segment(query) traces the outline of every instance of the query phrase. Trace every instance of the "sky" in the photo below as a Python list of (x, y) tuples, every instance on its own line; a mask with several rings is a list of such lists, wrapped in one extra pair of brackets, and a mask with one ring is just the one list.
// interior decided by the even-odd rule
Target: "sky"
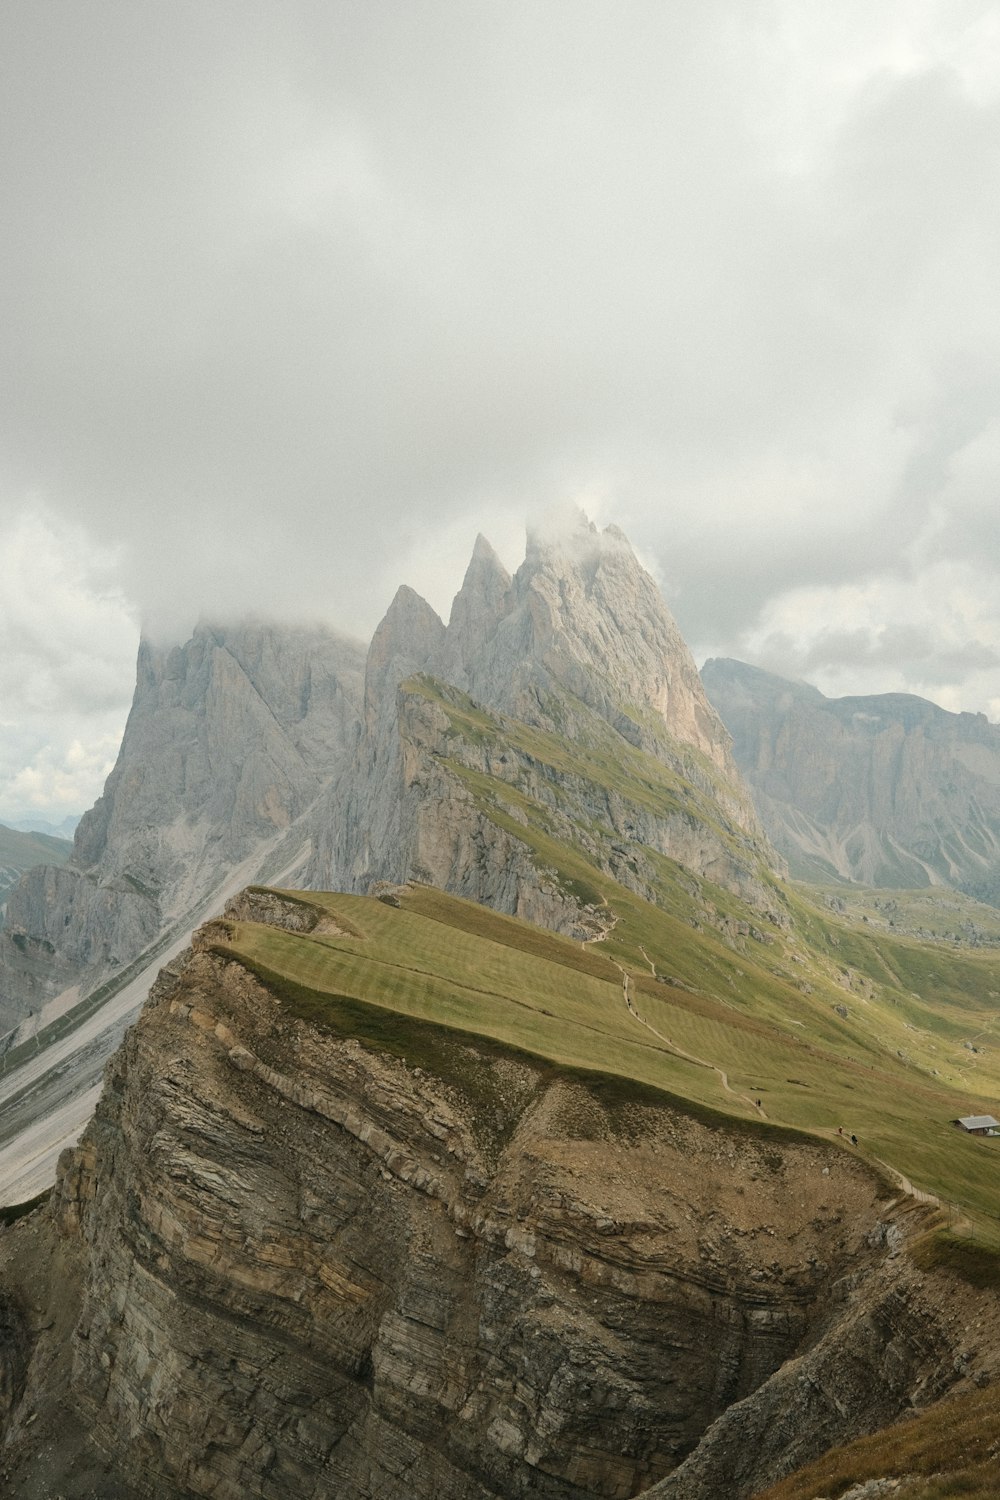
[(697, 659), (729, 654), (814, 683), (827, 693), (907, 691), (1000, 720), (1000, 0), (503, 0), (128, 0), (0, 0), (0, 819), (79, 812), (93, 801), (114, 758), (131, 697), (138, 632), (182, 641), (200, 618), (318, 618), (365, 639), (404, 580), (446, 614), (480, 529), (515, 568), (531, 517), (568, 500), (624, 530), (659, 583)]

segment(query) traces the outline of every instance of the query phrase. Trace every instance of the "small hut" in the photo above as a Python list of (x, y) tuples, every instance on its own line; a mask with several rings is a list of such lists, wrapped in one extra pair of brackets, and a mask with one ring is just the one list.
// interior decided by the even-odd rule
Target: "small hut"
[(970, 1134), (982, 1136), (988, 1136), (1000, 1133), (1000, 1123), (990, 1114), (957, 1118), (953, 1123)]

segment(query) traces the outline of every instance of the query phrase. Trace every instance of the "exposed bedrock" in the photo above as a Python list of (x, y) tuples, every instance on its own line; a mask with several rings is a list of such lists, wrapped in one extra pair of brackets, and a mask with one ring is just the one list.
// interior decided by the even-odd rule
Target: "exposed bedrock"
[[(101, 1106), (79, 1148), (65, 1155), (50, 1207), (0, 1235), (0, 1277), (27, 1322), (3, 1461), (11, 1490), (29, 1500), (50, 1493), (320, 1500), (507, 1500), (511, 1497), (631, 1497), (665, 1479), (665, 1496), (737, 1495), (796, 1461), (978, 1373), (974, 1358), (957, 1359), (954, 1320), (971, 1316), (960, 1300), (933, 1299), (899, 1247), (909, 1215), (864, 1164), (831, 1147), (709, 1127), (645, 1096), (642, 1102), (473, 1045), (442, 1042), (433, 1074), (293, 1020), (273, 996), (211, 944), (211, 927), (192, 956), (162, 976), (144, 1013), (110, 1068)], [(671, 1488), (670, 1472), (691, 1453), (690, 1488)], [(46, 1256), (59, 1260), (45, 1299), (39, 1279)], [(101, 1470), (103, 1489), (87, 1490), (82, 1476)]]

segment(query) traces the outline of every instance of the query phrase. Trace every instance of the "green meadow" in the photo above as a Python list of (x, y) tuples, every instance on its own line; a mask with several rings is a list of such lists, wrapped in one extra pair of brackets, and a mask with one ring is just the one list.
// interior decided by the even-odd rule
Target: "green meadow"
[[(953, 972), (945, 955), (894, 951), (888, 958), (910, 983), (924, 982), (927, 998), (879, 987), (862, 1007), (849, 998), (846, 1022), (833, 1010), (831, 1000), (846, 993), (825, 977), (822, 953), (808, 967), (816, 986), (808, 996), (777, 971), (789, 955), (779, 944), (762, 949), (766, 961), (732, 951), (720, 937), (653, 908), (609, 881), (609, 902), (619, 920), (606, 942), (580, 944), (421, 885), (407, 887), (398, 908), (367, 896), (286, 893), (332, 918), (340, 933), (295, 934), (255, 923), (227, 922), (224, 952), (255, 972), (296, 1016), (437, 1070), (475, 1092), (469, 1045), (509, 1050), (530, 1057), (555, 1073), (565, 1070), (615, 1087), (619, 1099), (653, 1090), (731, 1129), (819, 1133), (847, 1152), (852, 1132), (862, 1155), (902, 1173), (918, 1188), (941, 1197), (956, 1228), (986, 1245), (1000, 1245), (997, 1199), (1000, 1140), (968, 1138), (950, 1124), (955, 1116), (998, 1108), (991, 1048), (974, 1091), (958, 1075), (933, 1077), (928, 1058), (958, 1069), (965, 1051), (955, 1037), (995, 1026), (995, 1013), (962, 989), (987, 961), (977, 954), (962, 954)], [(875, 942), (869, 955), (852, 948), (852, 962), (878, 970), (888, 960)], [(828, 922), (795, 899), (800, 922)], [(912, 1039), (910, 1015), (921, 1019), (920, 1047)], [(631, 1009), (625, 1002), (622, 971), (628, 974)], [(895, 1042), (906, 1039), (911, 1051), (901, 1058)], [(637, 940), (649, 959), (633, 959)], [(941, 1023), (933, 1004), (940, 989)]]
[[(442, 709), (448, 726), (436, 762), (472, 800), (480, 814), (524, 845), (544, 882), (569, 894), (607, 931), (601, 941), (574, 942), (414, 882), (396, 907), (365, 896), (285, 893), (332, 916), (340, 932), (308, 935), (231, 921), (224, 950), (261, 976), (297, 1016), (438, 1070), (475, 1095), (487, 1071), (469, 1064), (477, 1049), (516, 1051), (549, 1071), (569, 1070), (619, 1100), (652, 1090), (730, 1129), (815, 1134), (907, 1178), (916, 1189), (940, 1197), (950, 1242), (1000, 1250), (1000, 1138), (969, 1138), (951, 1123), (959, 1116), (1000, 1110), (1000, 917), (954, 893), (831, 891), (784, 881), (761, 861), (753, 840), (731, 824), (713, 796), (719, 772), (687, 746), (665, 742), (648, 754), (577, 699), (564, 694), (545, 701), (550, 721), (573, 726), (569, 737), (486, 712), (454, 689), (420, 676), (402, 688)], [(620, 826), (649, 813), (709, 828), (758, 890), (754, 906), (607, 825), (612, 797)]]

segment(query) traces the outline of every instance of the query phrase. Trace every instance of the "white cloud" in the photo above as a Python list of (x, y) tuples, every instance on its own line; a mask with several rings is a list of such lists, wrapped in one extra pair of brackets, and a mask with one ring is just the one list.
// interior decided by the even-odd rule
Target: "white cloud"
[(858, 584), (791, 589), (768, 603), (757, 623), (740, 637), (737, 653), (782, 675), (806, 678), (830, 695), (900, 691), (927, 697), (954, 711), (984, 712), (991, 718), (1000, 717), (997, 684), (1000, 661), (1000, 607), (991, 570), (945, 560), (929, 564), (911, 576), (880, 575)]
[[(1000, 20), (994, 0), (679, 0), (558, 0), (497, 6), (433, 0), (422, 6), (196, 3), (118, 8), (84, 0), (70, 8), (18, 7), (6, 31), (0, 238), (0, 450), (8, 495), (43, 494), (60, 559), (44, 588), (15, 583), (0, 622), (0, 704), (8, 726), (58, 710), (121, 716), (132, 682), (133, 615), (161, 635), (185, 635), (200, 615), (318, 615), (367, 636), (400, 581), (412, 582), (445, 613), (479, 529), (516, 565), (524, 514), (578, 496), (599, 522), (617, 521), (656, 571), (694, 648), (736, 654), (788, 633), (794, 661), (816, 660), (828, 608), (841, 618), (842, 685), (937, 682), (940, 698), (986, 700), (981, 652), (1000, 647), (994, 614), (955, 624), (932, 669), (919, 653), (934, 611), (922, 601), (938, 561), (976, 575), (998, 551), (1000, 331), (994, 269), (1000, 261)], [(4, 506), (3, 540), (16, 544), (17, 508)], [(53, 744), (92, 736), (66, 719)]]
[(5, 581), (0, 606), (0, 772), (0, 818), (19, 818), (28, 812), (79, 813), (98, 796), (117, 749), (131, 696), (137, 635), (135, 620), (114, 578), (116, 557), (95, 547), (81, 528), (66, 524), (38, 505), (6, 506), (0, 537), (0, 570)]

